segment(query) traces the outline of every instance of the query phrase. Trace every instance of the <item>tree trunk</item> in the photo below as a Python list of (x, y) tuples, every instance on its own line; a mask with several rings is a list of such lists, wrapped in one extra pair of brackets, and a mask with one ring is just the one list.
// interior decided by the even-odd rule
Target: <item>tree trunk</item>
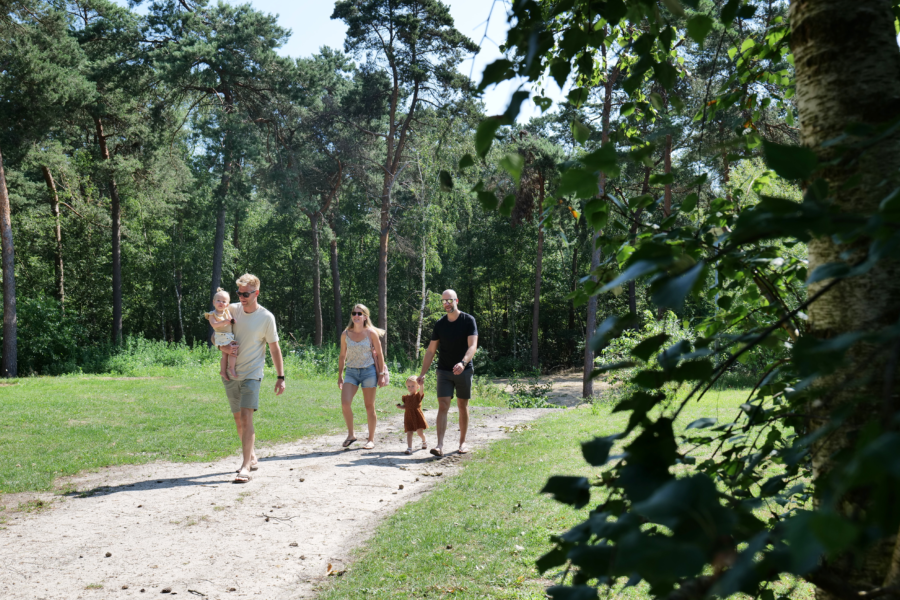
[[(664, 150), (664, 170), (665, 174), (671, 174), (671, 158), (672, 140), (671, 135), (666, 135), (666, 144)], [(672, 213), (671, 203), (672, 193), (671, 184), (666, 183), (664, 189), (664, 202), (663, 211), (665, 217), (669, 217)], [(662, 320), (665, 315), (666, 310), (662, 307), (658, 307), (657, 312), (657, 320)]]
[(56, 254), (55, 260), (56, 266), (56, 280), (57, 296), (61, 307), (64, 311), (65, 298), (64, 275), (63, 254), (61, 230), (61, 224), (58, 194), (52, 175), (48, 167), (44, 165), (41, 168), (45, 181), (47, 185), (51, 204), (51, 211), (54, 217), (55, 223), (55, 232)]
[[(593, 397), (593, 385), (591, 374), (593, 370), (594, 356), (591, 342), (596, 327), (597, 315), (597, 297), (592, 294), (587, 303), (586, 318), (582, 397), (587, 398)], [(612, 108), (612, 94), (615, 82), (619, 73), (619, 68), (617, 65), (612, 71), (605, 84), (605, 93), (601, 118), (602, 145), (609, 142), (609, 125)], [(598, 268), (600, 263), (600, 250), (595, 246), (601, 232), (596, 231), (591, 238), (591, 272)], [(606, 174), (601, 172), (598, 180), (599, 196), (605, 196)], [(606, 45), (602, 44), (602, 51), (605, 58), (606, 55)], [(596, 277), (591, 278), (596, 282)]]
[[(633, 279), (627, 283), (629, 311), (632, 316), (637, 317), (636, 294), (636, 283)], [(635, 211), (632, 216), (632, 223), (629, 230), (632, 246), (635, 242), (634, 240), (638, 231), (639, 225), (639, 220), (643, 211), (643, 207)], [(641, 194), (646, 195), (650, 193), (649, 177), (652, 169), (648, 166), (644, 166), (644, 177)], [(632, 328), (638, 329), (639, 327), (636, 320)]]
[(185, 342), (182, 307), (182, 270), (179, 263), (176, 250), (178, 246), (179, 238), (180, 221), (173, 229), (173, 237), (172, 241), (173, 249), (173, 277), (178, 323), (178, 337), (176, 341), (181, 342)]
[(419, 359), (421, 351), (421, 335), (423, 327), (425, 311), (427, 304), (428, 291), (426, 287), (426, 254), (427, 246), (423, 238), (422, 249), (421, 272), (421, 300), (418, 323), (415, 347), (416, 348), (415, 355), (416, 360)]
[[(378, 282), (377, 286), (378, 298), (378, 327), (387, 330), (387, 264), (388, 246), (390, 231), (390, 216), (391, 190), (393, 183), (393, 174), (386, 172), (384, 176), (380, 217), (379, 251), (378, 255), (377, 276)], [(387, 333), (381, 339), (383, 356), (386, 356), (387, 348)]]
[(336, 233), (334, 229), (333, 221), (329, 220), (329, 225), (332, 230), (333, 235), (330, 244), (330, 262), (332, 278), (332, 285), (334, 298), (333, 303), (333, 309), (335, 329), (335, 339), (339, 341), (343, 328), (342, 324), (341, 297), (341, 288), (339, 270), (337, 240)]
[[(576, 290), (578, 277), (577, 276), (577, 267), (578, 249), (577, 246), (574, 247), (571, 270), (571, 278), (570, 291), (573, 295)], [(567, 328), (571, 331), (575, 331), (575, 312), (574, 299), (569, 301), (569, 307)]]
[(320, 214), (316, 212), (307, 215), (310, 221), (312, 247), (313, 253), (313, 280), (314, 338), (313, 342), (316, 347), (321, 347), (323, 335), (323, 327), (321, 295), (320, 256), (318, 225)]
[[(791, 45), (796, 64), (797, 98), (801, 127), (801, 143), (815, 150), (825, 167), (819, 174), (826, 180), (836, 208), (864, 216), (875, 213), (886, 191), (900, 185), (900, 133), (893, 131), (879, 142), (879, 149), (854, 156), (854, 160), (836, 160), (836, 146), (822, 148), (822, 143), (843, 134), (849, 125), (880, 126), (900, 117), (900, 50), (897, 45), (891, 2), (884, 0), (860, 2), (856, 0), (793, 0), (790, 7)], [(846, 367), (820, 381), (819, 387), (830, 392), (817, 395), (817, 407), (808, 409), (810, 431), (818, 430), (834, 412), (852, 404), (852, 416), (842, 421), (838, 430), (819, 439), (811, 448), (813, 475), (817, 480), (830, 472), (839, 451), (852, 445), (864, 423), (878, 420), (883, 411), (896, 412), (899, 392), (889, 384), (896, 371), (885, 349), (861, 342), (848, 351)], [(867, 273), (839, 283), (808, 308), (810, 334), (824, 340), (852, 331), (879, 331), (895, 324), (900, 300), (900, 263), (894, 258), (882, 260)], [(850, 585), (869, 589), (900, 584), (900, 554), (893, 546), (900, 538), (874, 543), (865, 554), (839, 557), (825, 566), (831, 576)], [(861, 238), (842, 244), (829, 235), (809, 241), (809, 272), (819, 265), (836, 261), (856, 262), (866, 255), (871, 239)], [(840, 501), (844, 511), (858, 514), (867, 510), (868, 499), (862, 493)], [(815, 597), (825, 600), (839, 597), (819, 587)], [(808, 286), (810, 297), (830, 282), (823, 281)], [(898, 559), (891, 569), (892, 556)], [(859, 179), (846, 185), (853, 176)], [(846, 384), (851, 379), (857, 387)]]
[[(119, 345), (122, 341), (122, 282), (121, 259), (121, 205), (116, 182), (113, 174), (110, 170), (108, 184), (111, 203), (111, 246), (113, 301), (113, 319), (111, 337), (113, 345)], [(103, 160), (109, 164), (110, 156), (103, 131), (102, 120), (98, 117), (94, 117), (98, 142)]]
[(221, 284), (224, 255), (224, 246), (226, 211), (226, 200), (230, 184), (231, 175), (233, 168), (233, 160), (230, 137), (226, 132), (224, 143), (224, 156), (223, 171), (217, 195), (218, 199), (216, 207), (216, 226), (214, 242), (214, 251), (209, 304), (212, 308), (212, 300)]
[[(539, 368), (540, 361), (539, 352), (539, 331), (540, 299), (542, 276), (542, 266), (544, 233), (542, 224), (538, 222), (538, 240), (535, 271), (535, 282), (533, 308), (532, 335), (532, 344), (531, 363), (533, 368)], [(544, 195), (544, 181), (543, 177), (539, 175), (539, 202), (540, 210), (543, 211)]]
[(2, 358), (0, 362), (0, 377), (13, 378), (17, 376), (17, 326), (13, 236), (11, 222), (11, 208), (2, 157), (0, 153), (0, 259), (3, 282), (3, 335)]

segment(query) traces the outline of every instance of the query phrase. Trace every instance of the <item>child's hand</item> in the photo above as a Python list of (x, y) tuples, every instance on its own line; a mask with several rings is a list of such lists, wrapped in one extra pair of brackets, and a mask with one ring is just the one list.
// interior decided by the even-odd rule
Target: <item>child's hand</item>
[(396, 406), (401, 409), (405, 408), (403, 404), (398, 403)]

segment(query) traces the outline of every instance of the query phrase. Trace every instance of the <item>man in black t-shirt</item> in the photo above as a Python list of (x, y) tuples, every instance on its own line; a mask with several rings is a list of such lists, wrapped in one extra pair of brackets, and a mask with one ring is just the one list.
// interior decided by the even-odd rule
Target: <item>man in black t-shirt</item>
[(459, 453), (469, 452), (465, 442), (469, 419), (468, 404), (471, 394), (472, 381), (474, 369), (472, 359), (477, 349), (478, 332), (475, 319), (469, 314), (459, 311), (457, 293), (451, 289), (442, 293), (442, 306), (447, 314), (436, 323), (418, 380), (420, 384), (424, 382), (424, 378), (430, 367), (435, 353), (440, 349), (436, 373), (439, 408), (436, 422), (437, 436), (437, 445), (429, 451), (436, 456), (443, 456), (443, 441), (446, 430), (450, 404), (455, 392), (459, 411), (460, 439)]

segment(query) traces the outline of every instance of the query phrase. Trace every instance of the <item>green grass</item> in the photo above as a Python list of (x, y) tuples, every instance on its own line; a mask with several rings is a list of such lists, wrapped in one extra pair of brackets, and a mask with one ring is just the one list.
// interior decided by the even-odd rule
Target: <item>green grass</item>
[[(621, 431), (627, 422), (626, 414), (611, 412), (612, 404), (600, 402), (589, 408), (554, 412), (475, 455), (462, 472), (423, 499), (401, 509), (378, 528), (370, 543), (358, 553), (352, 566), (341, 578), (330, 580), (323, 588), (320, 600), (393, 598), (544, 599), (546, 586), (554, 584), (554, 572), (540, 576), (534, 566), (534, 560), (551, 549), (550, 536), (561, 533), (583, 520), (588, 509), (577, 511), (538, 493), (550, 475), (559, 474), (593, 476), (598, 472), (583, 461), (579, 442)], [(721, 420), (733, 418), (737, 405), (746, 400), (747, 390), (712, 391), (702, 402), (688, 404), (678, 422), (682, 427), (696, 418), (716, 416)], [(640, 586), (623, 590), (626, 597), (646, 597), (646, 590)], [(787, 590), (791, 582), (779, 586)]]
[[(92, 376), (37, 377), (13, 380), (2, 386), (4, 417), (0, 425), (0, 493), (52, 490), (55, 478), (108, 466), (145, 463), (157, 460), (183, 461), (210, 461), (234, 453), (240, 448), (215, 362), (188, 369), (178, 368), (155, 368), (157, 373), (175, 373), (171, 376), (135, 378)], [(340, 430), (344, 427), (336, 378), (307, 378), (297, 365), (286, 365), (287, 389), (281, 397), (273, 396), (274, 372), (268, 372), (263, 384), (260, 407), (255, 419), (259, 447)], [(376, 406), (380, 417), (394, 417), (396, 402), (405, 391), (403, 375), (392, 374), (391, 386), (378, 390)], [(483, 384), (475, 390), (473, 404), (481, 406), (504, 406), (506, 396)], [(355, 416), (360, 427), (366, 421), (360, 391), (354, 402)], [(425, 406), (434, 406), (434, 376), (426, 379), (426, 388), (431, 390)]]

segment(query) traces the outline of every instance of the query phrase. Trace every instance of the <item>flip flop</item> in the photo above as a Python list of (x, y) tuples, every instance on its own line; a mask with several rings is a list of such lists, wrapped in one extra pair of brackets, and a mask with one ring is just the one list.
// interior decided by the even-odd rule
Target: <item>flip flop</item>
[(355, 438), (348, 438), (343, 442), (342, 447), (346, 448), (350, 446), (353, 443), (357, 441), (357, 438), (353, 437)]
[(375, 443), (374, 442), (370, 440), (371, 441), (367, 441), (363, 448), (366, 449), (373, 449), (375, 445)]
[[(254, 471), (258, 470), (258, 462), (250, 465), (249, 469), (250, 471)], [(235, 471), (236, 473), (240, 473), (240, 469), (239, 469)]]
[(469, 452), (469, 448), (468, 447), (465, 443), (460, 445), (458, 452), (461, 454), (465, 454)]
[(433, 448), (430, 450), (430, 454), (431, 454), (438, 457), (442, 457), (443, 455), (442, 450), (438, 448)]
[(238, 473), (232, 483), (237, 483), (241, 484), (244, 483), (248, 483), (252, 478), (248, 471), (248, 473)]

